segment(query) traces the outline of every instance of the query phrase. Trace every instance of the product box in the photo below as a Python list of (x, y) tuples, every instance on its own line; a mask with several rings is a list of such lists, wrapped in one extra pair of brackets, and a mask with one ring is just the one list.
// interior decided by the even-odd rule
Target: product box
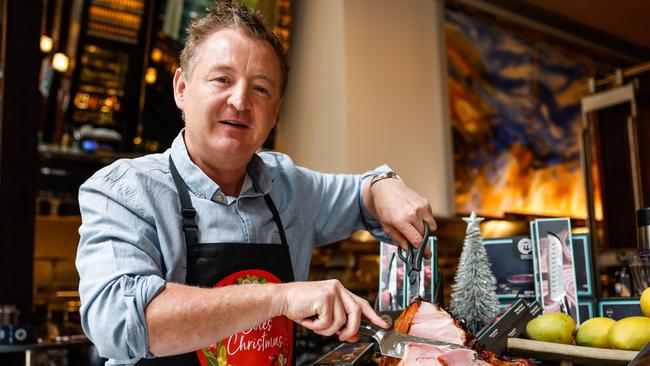
[(16, 325), (11, 324), (0, 327), (0, 345), (16, 345), (27, 344), (32, 342), (31, 335), (30, 326), (26, 324), (20, 324)]
[(0, 326), (0, 345), (5, 345), (9, 344), (10, 336), (10, 331), (9, 326)]
[(620, 298), (616, 299), (603, 299), (598, 302), (599, 312), (599, 316), (604, 317), (608, 317), (617, 320), (628, 317), (635, 316), (643, 316), (642, 309), (641, 311), (639, 298)]
[(534, 299), (535, 293), (532, 254), (533, 247), (530, 237), (522, 236), (490, 239), (483, 239), (483, 243), (485, 247), (492, 271), (496, 281), (496, 294), (501, 304), (509, 304), (504, 300), (521, 298)]
[(544, 308), (544, 313), (563, 312), (575, 319), (576, 323), (580, 325), (580, 317), (578, 312), (574, 262), (570, 221), (568, 218), (553, 218), (551, 219), (536, 219), (531, 224), (531, 238), (533, 242), (533, 264), (535, 284), (537, 299)]
[(519, 299), (510, 306), (504, 314), (500, 316), (497, 320), (483, 328), (477, 335), (478, 340), (488, 348), (498, 354), (503, 353), (507, 348), (507, 339), (511, 337), (517, 337), (525, 331), (525, 327), (528, 322), (541, 313), (541, 308), (534, 300), (530, 305), (523, 299)]
[(598, 303), (597, 299), (593, 298), (585, 298), (579, 297), (578, 304), (578, 309), (580, 316), (580, 318), (583, 323), (588, 320), (596, 316), (596, 311)]
[(590, 297), (594, 295), (592, 280), (592, 266), (589, 242), (589, 235), (582, 233), (580, 234), (572, 234), (573, 253), (574, 257), (576, 282), (576, 286), (578, 298), (585, 297)]
[(15, 345), (26, 344), (31, 343), (32, 339), (31, 338), (31, 330), (29, 325), (25, 324), (20, 324), (13, 326), (12, 338), (11, 342)]
[[(420, 287), (417, 292), (426, 302), (436, 303), (438, 299), (436, 299), (436, 292), (438, 281), (439, 272), (437, 266), (437, 238), (430, 235), (428, 245), (431, 249), (432, 255), (431, 259), (423, 259), (422, 268), (420, 272), (420, 282), (419, 280)], [(405, 276), (406, 302), (407, 305), (411, 303), (413, 299), (410, 298), (411, 290), (407, 275)]]
[(373, 343), (343, 343), (314, 362), (314, 366), (342, 366), (365, 365), (370, 361), (373, 355)]
[(382, 242), (380, 245), (380, 271), (379, 280), (378, 303), (377, 307), (379, 311), (400, 311), (405, 309), (405, 263), (399, 257), (397, 253), (398, 246), (391, 244)]
[[(380, 312), (388, 312), (404, 310), (412, 300), (409, 295), (410, 285), (408, 280), (406, 264), (399, 256), (397, 252), (399, 247), (395, 245), (382, 242), (380, 245), (380, 268), (378, 305), (377, 307)], [(429, 302), (435, 303), (442, 300), (442, 296), (439, 285), (439, 273), (437, 263), (437, 238), (430, 235), (428, 244), (433, 256), (429, 259), (423, 259), (422, 267), (420, 273), (420, 288), (417, 292), (418, 295)]]

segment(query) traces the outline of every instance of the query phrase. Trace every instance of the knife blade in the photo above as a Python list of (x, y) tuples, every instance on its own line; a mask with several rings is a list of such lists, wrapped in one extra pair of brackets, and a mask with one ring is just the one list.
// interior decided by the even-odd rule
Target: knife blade
[(451, 350), (460, 348), (465, 349), (469, 349), (462, 345), (437, 341), (425, 338), (412, 336), (401, 333), (397, 333), (392, 330), (388, 330), (376, 327), (368, 323), (362, 322), (359, 329), (361, 334), (371, 337), (379, 345), (379, 351), (382, 355), (402, 359), (405, 352), (407, 344), (412, 343), (416, 343), (432, 345), (441, 347), (445, 347)]
[(568, 310), (564, 303), (566, 292), (564, 285), (563, 270), (563, 253), (561, 241), (555, 233), (551, 232), (547, 232), (548, 250), (548, 266), (549, 288), (549, 297), (555, 302), (560, 304), (561, 311), (568, 314)]

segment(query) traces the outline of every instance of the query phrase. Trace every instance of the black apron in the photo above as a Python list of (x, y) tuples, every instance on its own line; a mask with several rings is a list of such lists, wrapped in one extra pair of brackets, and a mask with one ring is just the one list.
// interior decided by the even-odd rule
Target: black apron
[[(188, 187), (178, 172), (170, 156), (169, 160), (172, 177), (178, 191), (182, 209), (183, 227), (187, 251), (187, 268), (186, 285), (205, 287), (216, 287), (252, 283), (286, 283), (294, 280), (289, 250), (280, 216), (270, 196), (266, 194), (264, 198), (278, 228), (282, 244), (228, 243), (199, 243), (199, 234), (196, 222), (196, 212), (191, 203)], [(279, 316), (268, 320), (255, 327), (237, 334), (196, 351), (180, 355), (140, 360), (136, 365), (175, 366), (265, 365), (276, 366), (294, 365), (295, 335), (295, 324), (285, 317)]]

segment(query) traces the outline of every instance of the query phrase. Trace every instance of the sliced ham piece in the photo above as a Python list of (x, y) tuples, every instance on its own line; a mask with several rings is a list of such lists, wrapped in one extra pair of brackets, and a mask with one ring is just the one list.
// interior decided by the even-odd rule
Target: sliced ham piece
[(438, 305), (426, 302), (421, 299), (417, 299), (399, 315), (395, 322), (394, 329), (397, 332), (448, 343), (459, 344), (468, 347), (468, 349), (454, 349), (424, 344), (409, 344), (402, 360), (383, 356), (379, 366), (459, 366), (463, 365), (485, 366), (489, 365), (498, 366), (535, 366), (532, 362), (526, 359), (514, 359), (498, 356), (493, 352), (481, 345), (471, 332), (465, 327), (464, 323)]
[(404, 356), (400, 362), (399, 360), (398, 366), (445, 366), (438, 361), (438, 356), (443, 354), (450, 349), (426, 344), (408, 344), (405, 351)]
[(407, 344), (404, 358), (398, 363), (398, 366), (471, 366), (490, 366), (490, 364), (480, 360), (475, 360), (476, 352), (469, 349), (452, 349), (445, 347), (423, 344)]
[(430, 303), (422, 302), (418, 310), (415, 314), (408, 330), (408, 334), (414, 336), (437, 340), (449, 343), (464, 345), (467, 339), (466, 332), (451, 315), (436, 305)]
[(458, 366), (473, 365), (475, 360), (476, 352), (468, 349), (453, 349), (443, 354), (438, 356), (438, 360), (442, 365), (447, 366)]

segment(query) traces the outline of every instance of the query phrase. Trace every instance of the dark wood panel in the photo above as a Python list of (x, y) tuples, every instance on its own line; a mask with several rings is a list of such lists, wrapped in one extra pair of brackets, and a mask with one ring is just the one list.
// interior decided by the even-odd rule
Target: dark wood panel
[(33, 240), (35, 206), (34, 201), (37, 166), (37, 123), (40, 117), (41, 101), (38, 89), (38, 77), (41, 58), (39, 47), (39, 35), (42, 5), (40, 1), (30, 2), (29, 7), (21, 0), (6, 0), (3, 15), (4, 30), (2, 55), (4, 62), (2, 95), (2, 110), (0, 122), (0, 282), (0, 303), (15, 303), (22, 312), (24, 321), (28, 321), (31, 312), (32, 296)]
[(650, 73), (646, 73), (638, 77), (640, 88), (637, 99), (638, 107), (637, 130), (637, 135), (640, 161), (639, 162), (641, 169), (641, 178), (643, 187), (642, 191), (643, 195), (642, 203), (643, 207), (650, 207)]
[(599, 136), (596, 146), (598, 150), (600, 177), (604, 218), (603, 222), (605, 247), (612, 248), (622, 248), (636, 246), (636, 230), (635, 211), (627, 129), (627, 119), (630, 113), (630, 104), (626, 104), (609, 108), (597, 112), (596, 128)]

